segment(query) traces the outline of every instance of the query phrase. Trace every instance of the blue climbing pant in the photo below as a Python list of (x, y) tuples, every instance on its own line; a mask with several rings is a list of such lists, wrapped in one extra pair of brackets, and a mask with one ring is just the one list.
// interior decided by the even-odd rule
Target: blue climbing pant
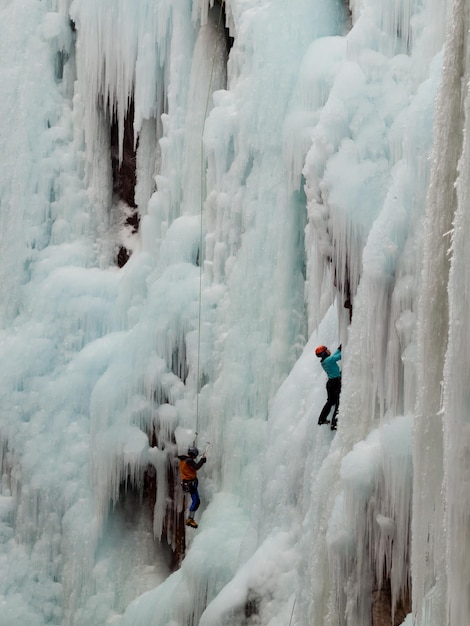
[(189, 510), (191, 512), (196, 512), (199, 507), (200, 503), (200, 499), (198, 491), (198, 480), (194, 479), (191, 483), (189, 487), (189, 492), (191, 496), (192, 501)]

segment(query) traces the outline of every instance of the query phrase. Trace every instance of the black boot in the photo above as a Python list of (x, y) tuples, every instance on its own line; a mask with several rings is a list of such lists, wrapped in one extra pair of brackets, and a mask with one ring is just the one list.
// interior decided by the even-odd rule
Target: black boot
[(318, 421), (318, 425), (321, 425), (331, 423), (328, 419), (329, 414), (331, 409), (331, 406), (328, 401), (327, 401), (322, 410), (319, 417)]

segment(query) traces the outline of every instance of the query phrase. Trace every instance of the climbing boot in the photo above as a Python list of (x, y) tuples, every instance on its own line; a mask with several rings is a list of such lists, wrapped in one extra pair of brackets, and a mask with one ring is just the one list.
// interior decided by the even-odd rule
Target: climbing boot
[(188, 518), (186, 521), (186, 525), (191, 527), (194, 528), (198, 528), (198, 525), (196, 521), (192, 518)]

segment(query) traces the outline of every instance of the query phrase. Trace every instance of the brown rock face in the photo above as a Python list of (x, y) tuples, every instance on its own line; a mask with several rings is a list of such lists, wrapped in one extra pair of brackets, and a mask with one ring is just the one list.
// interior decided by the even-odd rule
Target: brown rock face
[[(114, 118), (111, 128), (111, 156), (113, 180), (113, 194), (115, 198), (125, 202), (129, 209), (123, 217), (123, 225), (134, 233), (138, 231), (140, 219), (135, 202), (136, 170), (136, 151), (134, 147), (134, 132), (133, 128), (134, 112), (134, 105), (132, 100), (131, 102), (124, 123), (124, 132), (122, 161), (119, 160), (119, 130), (117, 120)], [(117, 258), (117, 265), (122, 268), (130, 257), (130, 251), (124, 247), (120, 247)]]
[(392, 606), (391, 593), (389, 589), (382, 590), (373, 592), (372, 609), (372, 626), (400, 626), (406, 617), (411, 611), (411, 600), (409, 592), (398, 604), (392, 617)]

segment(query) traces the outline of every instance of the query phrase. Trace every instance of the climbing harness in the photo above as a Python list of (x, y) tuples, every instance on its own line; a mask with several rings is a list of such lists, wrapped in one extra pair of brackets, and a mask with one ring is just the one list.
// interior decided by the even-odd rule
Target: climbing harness
[(191, 489), (192, 489), (195, 483), (195, 480), (187, 480), (185, 479), (181, 481), (181, 483), (182, 491), (185, 493), (191, 493)]

